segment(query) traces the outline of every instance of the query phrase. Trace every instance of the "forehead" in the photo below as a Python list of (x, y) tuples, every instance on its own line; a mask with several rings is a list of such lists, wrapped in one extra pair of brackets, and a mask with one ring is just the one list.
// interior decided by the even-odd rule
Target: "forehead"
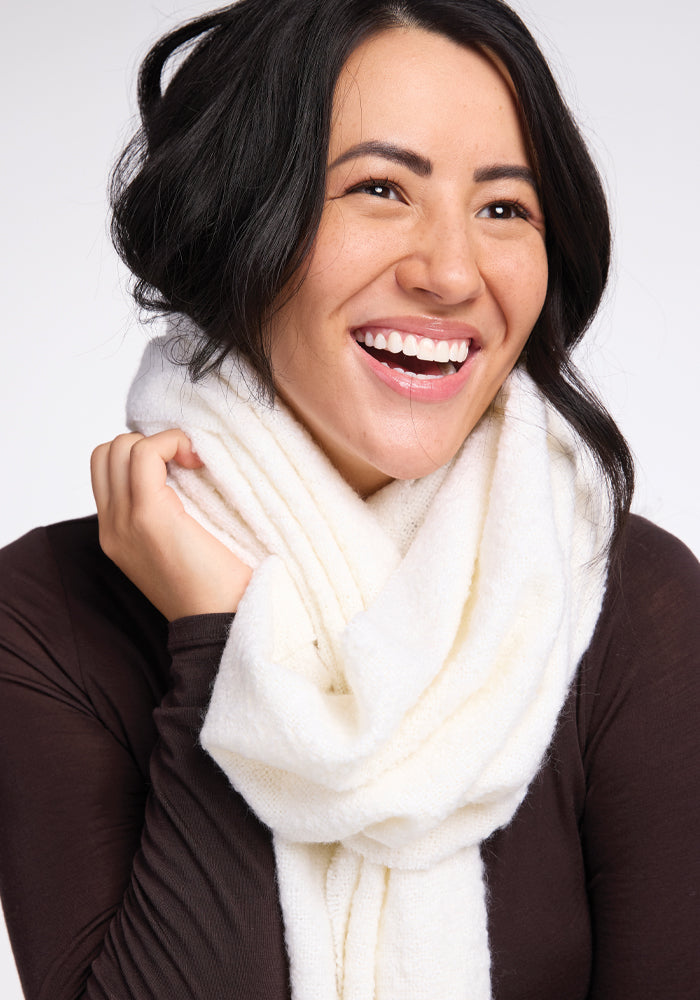
[(439, 146), (442, 150), (528, 165), (528, 158), (511, 85), (491, 60), (478, 51), (458, 44), (440, 34), (412, 28), (393, 28), (373, 36), (355, 49), (342, 70), (336, 87), (330, 149), (331, 161), (356, 142), (387, 138), (429, 156)]

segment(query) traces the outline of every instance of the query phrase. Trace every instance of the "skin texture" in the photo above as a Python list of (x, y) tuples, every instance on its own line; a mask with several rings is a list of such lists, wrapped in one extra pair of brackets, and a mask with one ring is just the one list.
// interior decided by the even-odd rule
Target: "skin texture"
[[(544, 221), (533, 182), (527, 179), (529, 164), (512, 93), (506, 80), (487, 58), (435, 34), (413, 29), (393, 29), (367, 40), (349, 59), (337, 85), (328, 164), (327, 196), (321, 225), (301, 288), (276, 315), (272, 331), (272, 364), (277, 390), (353, 489), (365, 497), (395, 478), (419, 478), (450, 460), (484, 413), (520, 355), (543, 304), (547, 285)], [(236, 610), (251, 571), (186, 514), (178, 498), (166, 484), (166, 465), (170, 460), (191, 468), (201, 465), (184, 433), (174, 430), (152, 436), (122, 435), (93, 452), (92, 472), (103, 550), (167, 618)], [(437, 339), (470, 339), (470, 355), (459, 373), (428, 383), (380, 366), (356, 341), (353, 331), (370, 327), (411, 331), (411, 326)], [(355, 150), (357, 143), (384, 144), (382, 153)], [(398, 157), (385, 147), (412, 151)]]
[[(272, 359), (278, 390), (349, 483), (362, 495), (369, 495), (392, 479), (421, 477), (450, 460), (483, 414), (519, 356), (542, 307), (548, 285), (543, 215), (533, 186), (521, 178), (479, 181), (479, 171), (496, 166), (530, 167), (514, 101), (509, 86), (489, 59), (436, 34), (413, 29), (395, 29), (374, 37), (355, 50), (339, 79), (330, 146), (326, 206), (304, 284), (273, 325)], [(452, 398), (433, 402), (408, 398), (378, 378), (352, 336), (353, 329), (386, 317), (462, 322), (475, 330), (480, 349), (471, 355), (469, 375)], [(371, 141), (408, 149), (433, 164), (428, 177), (382, 155), (359, 155), (332, 165), (356, 144)], [(529, 218), (512, 208), (513, 201), (523, 206)]]
[(98, 510), (100, 544), (103, 550), (159, 610), (170, 620), (197, 614), (229, 612), (236, 609), (251, 576), (251, 570), (183, 510), (183, 505), (174, 491), (166, 485), (167, 461), (174, 461), (187, 469), (203, 466), (183, 431), (173, 429), (148, 437), (136, 433), (120, 435), (112, 441), (98, 446), (92, 454), (91, 466), (92, 484)]

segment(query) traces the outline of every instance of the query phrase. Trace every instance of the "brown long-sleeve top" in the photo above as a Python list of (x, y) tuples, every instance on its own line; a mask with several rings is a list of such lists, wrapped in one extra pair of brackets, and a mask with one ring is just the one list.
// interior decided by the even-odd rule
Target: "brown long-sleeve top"
[[(228, 615), (201, 616), (168, 624), (100, 551), (94, 518), (37, 529), (0, 553), (0, 890), (27, 1000), (142, 1000), (285, 1000), (290, 994), (271, 836), (196, 741), (230, 622)], [(631, 518), (621, 568), (610, 581), (601, 618), (562, 714), (546, 761), (512, 822), (484, 843), (494, 1000), (698, 1000), (700, 989), (700, 567), (680, 542), (639, 518)]]

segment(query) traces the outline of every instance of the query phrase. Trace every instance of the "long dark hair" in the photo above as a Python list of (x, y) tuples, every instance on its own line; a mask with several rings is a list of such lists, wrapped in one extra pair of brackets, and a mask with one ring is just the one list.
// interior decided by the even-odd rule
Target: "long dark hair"
[[(634, 470), (629, 450), (616, 424), (576, 370), (570, 355), (596, 313), (606, 284), (610, 258), (609, 216), (599, 176), (540, 50), (520, 18), (500, 0), (243, 0), (182, 25), (159, 41), (144, 60), (138, 81), (142, 127), (119, 159), (112, 178), (112, 234), (116, 248), (135, 276), (134, 297), (144, 309), (187, 314), (207, 335), (188, 362), (196, 379), (234, 348), (246, 355), (266, 392), (274, 393), (266, 324), (293, 276), (303, 282), (303, 264), (313, 243), (324, 205), (326, 160), (335, 85), (345, 61), (358, 44), (381, 29), (405, 25), (438, 32), (459, 43), (485, 50), (503, 63), (513, 82), (546, 221), (549, 282), (545, 305), (526, 346), (523, 361), (535, 382), (594, 452), (609, 485), (617, 538), (630, 505)], [(176, 52), (182, 57), (166, 87), (163, 82), (166, 65)]]

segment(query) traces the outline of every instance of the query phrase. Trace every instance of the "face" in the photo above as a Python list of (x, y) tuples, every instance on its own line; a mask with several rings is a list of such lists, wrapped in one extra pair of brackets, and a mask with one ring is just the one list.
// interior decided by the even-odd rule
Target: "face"
[(414, 29), (391, 29), (363, 43), (349, 58), (336, 87), (324, 212), (303, 285), (276, 315), (272, 331), (272, 366), (277, 390), (350, 485), (365, 497), (395, 478), (409, 479), (424, 476), (451, 459), (482, 416), (518, 358), (545, 301), (547, 274), (543, 219), (512, 93), (503, 77), (487, 58), (436, 34)]

